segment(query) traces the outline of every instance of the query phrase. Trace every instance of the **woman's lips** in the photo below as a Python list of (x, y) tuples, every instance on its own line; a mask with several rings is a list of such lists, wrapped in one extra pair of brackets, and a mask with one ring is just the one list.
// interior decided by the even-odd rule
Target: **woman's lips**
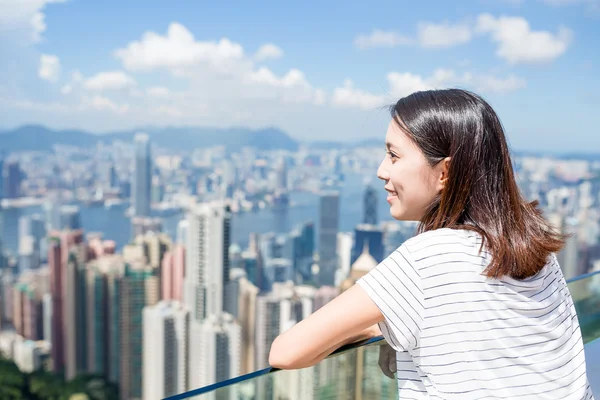
[(388, 192), (387, 201), (389, 203), (394, 199), (398, 196), (397, 195), (395, 192)]

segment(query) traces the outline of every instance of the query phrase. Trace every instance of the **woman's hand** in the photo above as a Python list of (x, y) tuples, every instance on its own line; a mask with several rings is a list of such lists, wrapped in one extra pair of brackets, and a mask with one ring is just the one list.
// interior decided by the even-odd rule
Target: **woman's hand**
[(379, 359), (378, 363), (383, 373), (391, 379), (395, 379), (394, 373), (397, 371), (396, 356), (396, 352), (389, 344), (385, 344), (380, 346), (379, 351)]

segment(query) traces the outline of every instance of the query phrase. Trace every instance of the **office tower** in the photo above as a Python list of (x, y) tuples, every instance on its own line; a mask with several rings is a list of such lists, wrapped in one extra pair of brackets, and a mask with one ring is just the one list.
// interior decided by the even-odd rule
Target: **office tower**
[(86, 335), (85, 318), (85, 264), (87, 260), (88, 250), (85, 244), (82, 231), (53, 231), (50, 233), (48, 258), (49, 268), (50, 292), (52, 296), (52, 319), (51, 336), (53, 341), (51, 350), (52, 370), (57, 373), (64, 372), (65, 376), (70, 379), (86, 369), (85, 339)]
[(568, 235), (564, 248), (559, 253), (557, 257), (565, 279), (570, 279), (584, 273), (580, 265), (578, 245), (578, 223), (576, 219), (572, 218), (566, 218), (563, 225), (562, 233)]
[(70, 205), (66, 205), (61, 207), (60, 208), (60, 218), (61, 222), (60, 225), (60, 229), (65, 230), (74, 230), (81, 229), (81, 222), (80, 211), (79, 207)]
[(300, 284), (310, 280), (311, 278), (311, 267), (313, 262), (314, 248), (314, 224), (311, 222), (307, 222), (296, 228), (290, 233), (286, 245), (286, 249), (283, 256), (288, 259), (292, 260), (294, 277), (295, 283)]
[(378, 205), (378, 197), (376, 192), (373, 186), (368, 185), (365, 190), (363, 202), (364, 211), (363, 222), (364, 224), (377, 225), (378, 223), (378, 215), (377, 211)]
[(120, 255), (110, 254), (102, 254), (87, 264), (86, 275), (86, 312), (87, 346), (87, 373), (100, 374), (117, 384), (119, 372), (118, 361), (120, 356), (119, 339), (121, 325), (120, 314), (120, 303), (119, 288), (125, 268), (124, 260)]
[(119, 336), (119, 390), (121, 399), (142, 398), (142, 375), (143, 371), (142, 348), (143, 327), (142, 322), (142, 313), (144, 307), (156, 304), (159, 299), (159, 289), (158, 280), (150, 268), (143, 265), (132, 265), (126, 264), (124, 275), (119, 279), (118, 288), (119, 320), (120, 331)]
[(178, 301), (161, 301), (155, 305), (145, 307), (143, 311), (143, 388), (142, 393), (143, 399), (152, 400), (182, 393), (190, 389), (188, 382), (188, 361), (190, 333), (190, 318), (189, 311)]
[(30, 270), (39, 268), (40, 263), (38, 251), (36, 247), (36, 242), (34, 236), (24, 236), (19, 238), (18, 261), (18, 267), (19, 273)]
[(7, 199), (15, 199), (21, 197), (21, 192), (22, 172), (19, 163), (16, 161), (9, 161), (4, 163), (3, 168), (3, 197)]
[(388, 221), (381, 224), (382, 229), (383, 233), (383, 237), (384, 257), (388, 256), (404, 243), (405, 240), (412, 236), (410, 232), (407, 232), (407, 229), (403, 229), (400, 223), (395, 221)]
[[(4, 189), (4, 162), (5, 164), (4, 158), (4, 154), (0, 152), (0, 204), (2, 199), (3, 199), (5, 194)], [(1, 211), (1, 207), (0, 205), (0, 209)]]
[(60, 211), (61, 207), (59, 199), (52, 199), (46, 202), (45, 202), (43, 206), (45, 215), (46, 225), (46, 231), (57, 230), (61, 230), (61, 213)]
[(239, 296), (238, 294), (237, 320), (240, 326), (241, 332), (241, 345), (240, 374), (246, 374), (255, 371), (257, 368), (255, 362), (255, 344), (256, 322), (256, 305), (259, 289), (244, 276), (240, 276), (237, 280)]
[(114, 164), (111, 163), (108, 168), (108, 183), (110, 188), (114, 188), (118, 187), (119, 181)]
[(146, 232), (148, 233), (136, 237), (133, 244), (142, 247), (146, 262), (154, 269), (160, 272), (162, 260), (166, 252), (170, 250), (172, 245), (169, 235), (152, 232)]
[(231, 213), (228, 205), (220, 203), (201, 203), (192, 207), (187, 217), (189, 227), (185, 261), (186, 261), (184, 291), (185, 302), (192, 312), (192, 319), (199, 321), (203, 320), (209, 315), (219, 315), (223, 310), (225, 288), (229, 281), (229, 257)]
[(144, 235), (150, 232), (157, 233), (162, 232), (162, 221), (160, 218), (140, 217), (134, 217), (131, 219), (132, 225), (132, 239), (135, 239), (136, 237)]
[(178, 221), (176, 236), (176, 243), (185, 246), (187, 243), (187, 239), (189, 227), (189, 222), (185, 219)]
[(190, 387), (201, 387), (235, 377), (240, 375), (241, 355), (241, 330), (239, 325), (231, 315), (226, 313), (222, 313), (218, 315), (209, 315), (203, 322), (194, 321), (191, 325), (191, 336), (198, 339), (193, 343), (190, 358)]
[(151, 202), (154, 203), (158, 203), (162, 202), (164, 195), (164, 186), (158, 176), (154, 176), (152, 177), (151, 188)]
[(52, 346), (51, 351), (52, 371), (56, 373), (61, 373), (64, 369), (64, 339), (62, 330), (63, 322), (62, 310), (63, 296), (63, 271), (62, 266), (61, 243), (59, 237), (51, 237), (49, 241), (49, 251), (48, 260), (50, 271), (51, 298), (52, 302), (51, 308), (52, 312), (51, 317), (51, 330)]
[(137, 133), (134, 139), (135, 153), (133, 185), (132, 184), (133, 199), (132, 203), (135, 216), (150, 216), (151, 185), (151, 170), (152, 168), (150, 143), (148, 135), (141, 133)]
[[(87, 336), (86, 315), (86, 265), (88, 254), (87, 246), (83, 240), (83, 231), (75, 231), (78, 233), (62, 232), (61, 246), (68, 246), (66, 250), (67, 254), (66, 260), (63, 259), (64, 282), (63, 294), (64, 298), (63, 307), (63, 330), (65, 349), (65, 378), (70, 380), (87, 369), (87, 345), (86, 340)], [(68, 243), (72, 236), (73, 243)]]
[(42, 299), (43, 313), (43, 340), (52, 343), (52, 295), (53, 294), (49, 293), (44, 294)]
[(353, 243), (354, 241), (352, 233), (346, 232), (339, 232), (337, 238), (337, 251), (339, 259), (339, 267), (336, 273), (335, 286), (339, 286), (340, 283), (349, 275), (351, 266), (351, 258)]
[(334, 192), (322, 194), (320, 198), (320, 221), (319, 244), (319, 285), (334, 285), (335, 272), (337, 268), (337, 255), (336, 253), (337, 235), (339, 227), (339, 193)]
[(255, 360), (257, 369), (268, 367), (268, 357), (271, 345), (277, 336), (311, 314), (314, 309), (314, 301), (318, 290), (312, 287), (306, 286), (296, 286), (291, 283), (275, 283), (271, 292), (257, 297), (256, 318), (256, 347)]
[(276, 175), (276, 189), (283, 190), (287, 190), (288, 184), (288, 175), (287, 164), (285, 158), (281, 158), (276, 167), (275, 173)]
[(183, 298), (184, 273), (185, 269), (185, 247), (181, 245), (176, 245), (172, 251), (166, 253), (163, 259), (162, 266), (161, 291), (161, 300), (176, 300), (182, 302)]
[(368, 247), (368, 251), (378, 263), (383, 261), (384, 256), (383, 233), (381, 229), (373, 225), (360, 224), (356, 226), (354, 233), (354, 242), (352, 250), (351, 264), (353, 264), (362, 253), (366, 244)]

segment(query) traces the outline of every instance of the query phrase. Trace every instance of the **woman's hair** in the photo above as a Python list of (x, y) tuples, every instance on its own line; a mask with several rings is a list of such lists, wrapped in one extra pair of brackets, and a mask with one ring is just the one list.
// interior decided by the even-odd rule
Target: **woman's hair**
[(392, 117), (421, 150), (432, 167), (447, 157), (451, 157), (446, 181), (443, 189), (426, 211), (418, 228), (419, 233), (440, 228), (465, 229), (480, 233), (492, 259), (485, 272), (488, 277), (497, 278), (508, 276), (517, 279), (523, 279), (534, 275), (543, 268), (550, 253), (557, 252), (564, 246), (564, 237), (546, 221), (536, 201), (529, 203), (522, 198), (515, 180), (511, 158), (501, 122), (491, 106), (478, 95), (460, 89), (449, 89), (417, 92), (401, 99), (390, 108)]

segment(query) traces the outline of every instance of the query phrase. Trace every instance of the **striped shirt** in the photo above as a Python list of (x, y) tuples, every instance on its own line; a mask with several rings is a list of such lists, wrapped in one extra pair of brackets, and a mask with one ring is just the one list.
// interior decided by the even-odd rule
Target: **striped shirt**
[(423, 233), (407, 241), (374, 269), (357, 282), (368, 294), (383, 314), (385, 320), (379, 324), (386, 341), (397, 351), (397, 377), (400, 399), (578, 399), (594, 399), (587, 378), (583, 343), (574, 304), (555, 256), (550, 255), (548, 262), (538, 274), (524, 280), (487, 278), (482, 273), (492, 259), (485, 249), (480, 253), (481, 236), (475, 232), (445, 228)]

